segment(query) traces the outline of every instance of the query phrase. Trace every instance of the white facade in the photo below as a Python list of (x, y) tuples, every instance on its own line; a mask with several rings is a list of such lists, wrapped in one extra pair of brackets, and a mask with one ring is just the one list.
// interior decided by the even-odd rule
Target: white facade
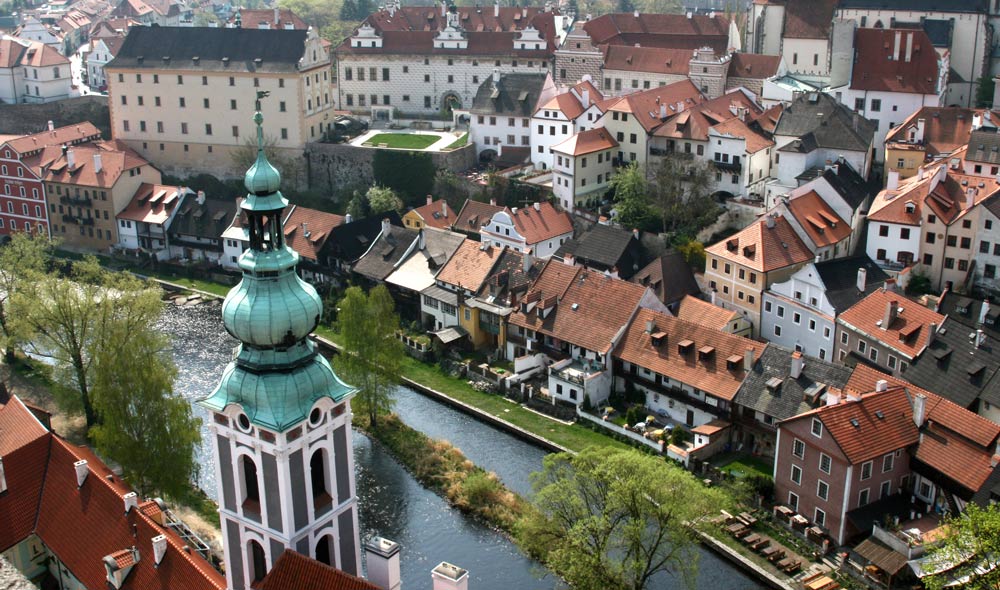
[[(4, 41), (4, 45), (9, 44), (8, 50), (22, 52), (19, 62), (11, 67), (0, 68), (0, 101), (7, 104), (24, 103), (42, 103), (65, 99), (70, 96), (72, 81), (71, 65), (69, 60), (59, 54), (53, 49), (38, 42), (32, 42), (7, 37)], [(36, 52), (45, 52), (45, 62), (52, 65), (39, 66), (29, 65), (36, 57)]]
[(563, 111), (556, 109), (538, 109), (530, 121), (531, 133), (530, 137), (532, 160), (536, 168), (542, 170), (553, 168), (554, 158), (552, 147), (564, 141), (576, 133), (598, 127), (602, 116), (600, 109), (592, 101), (588, 91), (581, 96), (581, 103), (590, 105), (578, 116), (571, 120)]
[(774, 283), (762, 296), (763, 305), (761, 317), (761, 337), (776, 344), (822, 360), (833, 361), (836, 311), (826, 298), (825, 287), (814, 265), (810, 263), (797, 271), (786, 282)]
[[(978, 288), (994, 294), (1000, 292), (1000, 217), (994, 214), (989, 206), (980, 206), (981, 212), (979, 216), (979, 226), (976, 237), (976, 248), (974, 257), (975, 283)], [(994, 409), (1000, 414), (1000, 408)]]
[(97, 39), (91, 43), (92, 49), (87, 55), (86, 59), (88, 78), (88, 85), (94, 88), (101, 88), (107, 86), (107, 78), (103, 67), (114, 58), (104, 39)]
[(504, 147), (518, 147), (529, 148), (531, 144), (531, 117), (525, 117), (494, 115), (479, 115), (472, 113), (469, 128), (469, 142), (475, 144), (477, 153), (480, 154), (490, 151), (500, 154)]
[(746, 138), (718, 130), (713, 127), (708, 131), (708, 149), (704, 158), (698, 158), (711, 163), (715, 166), (715, 180), (714, 191), (723, 191), (738, 197), (762, 196), (764, 187), (771, 174), (771, 145), (752, 152), (748, 151)]
[(63, 45), (63, 39), (53, 33), (50, 27), (41, 22), (32, 15), (27, 15), (17, 32), (18, 38), (27, 41), (34, 41), (42, 43), (56, 50), (61, 52)]
[(489, 224), (483, 227), (481, 231), (482, 241), (487, 241), (497, 247), (508, 247), (523, 253), (530, 247), (533, 256), (544, 259), (551, 257), (565, 241), (573, 237), (572, 231), (551, 237), (535, 243), (528, 243), (527, 238), (519, 233), (510, 215), (505, 211), (498, 211), (492, 218)]
[[(896, 268), (897, 261), (901, 259), (900, 254), (903, 254), (902, 259), (919, 260), (921, 230), (920, 225), (912, 225), (871, 221), (869, 223), (866, 248), (866, 254), (883, 267)], [(916, 206), (907, 203), (906, 207)]]
[(601, 199), (610, 186), (610, 181), (614, 173), (613, 159), (615, 150), (611, 148), (605, 150), (578, 155), (573, 155), (556, 147), (553, 151), (555, 162), (553, 170), (552, 190), (564, 210), (571, 212), (579, 205), (590, 208)]

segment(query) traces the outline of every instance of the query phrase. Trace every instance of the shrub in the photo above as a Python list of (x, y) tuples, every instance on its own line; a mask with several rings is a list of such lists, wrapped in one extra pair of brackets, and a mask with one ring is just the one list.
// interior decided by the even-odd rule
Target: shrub
[(682, 445), (686, 442), (691, 439), (690, 433), (684, 429), (679, 427), (675, 427), (671, 432), (670, 438), (671, 444), (678, 446)]
[(634, 405), (629, 407), (626, 413), (626, 418), (627, 426), (631, 426), (637, 423), (645, 421), (644, 409)]

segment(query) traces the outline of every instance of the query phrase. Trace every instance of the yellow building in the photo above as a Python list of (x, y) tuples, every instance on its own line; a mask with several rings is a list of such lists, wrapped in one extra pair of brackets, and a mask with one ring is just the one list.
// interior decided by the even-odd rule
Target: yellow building
[(908, 178), (917, 174), (918, 169), (926, 162), (931, 162), (944, 157), (968, 143), (971, 131), (983, 125), (996, 126), (990, 119), (989, 110), (961, 107), (924, 107), (890, 130), (885, 139), (885, 171), (886, 179), (891, 172), (898, 172), (901, 179)]
[[(247, 147), (256, 140), (253, 119), (255, 93), (267, 93), (260, 106), (271, 134), (266, 141), (291, 162), (299, 163), (307, 142), (319, 140), (332, 125), (334, 101), (330, 54), (314, 30), (285, 30), (184, 27), (133, 27), (114, 60), (106, 65), (112, 134), (165, 171), (184, 173), (193, 169), (221, 176), (243, 175), (254, 150)], [(281, 172), (295, 180), (296, 173), (285, 166)]]
[(427, 195), (425, 205), (411, 210), (402, 216), (402, 220), (405, 227), (412, 229), (421, 229), (425, 227), (430, 227), (438, 229), (451, 229), (456, 220), (456, 214), (444, 199), (434, 201), (432, 196)]

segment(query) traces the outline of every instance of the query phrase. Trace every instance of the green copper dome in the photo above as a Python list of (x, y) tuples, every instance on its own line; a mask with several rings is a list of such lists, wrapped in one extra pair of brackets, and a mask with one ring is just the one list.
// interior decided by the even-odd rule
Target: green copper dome
[(250, 248), (240, 256), (239, 265), (243, 272), (242, 281), (229, 292), (223, 304), (223, 320), (227, 331), (241, 342), (236, 359), (228, 365), (217, 388), (200, 404), (213, 411), (224, 411), (230, 404), (238, 404), (253, 424), (273, 431), (282, 432), (305, 420), (317, 400), (326, 397), (338, 403), (355, 393), (355, 389), (341, 381), (308, 337), (317, 324), (322, 312), (322, 303), (314, 288), (299, 278), (295, 271), (299, 256), (285, 244), (282, 222), (287, 201), (280, 193), (280, 174), (268, 161), (263, 149), (262, 119), (259, 103), (266, 93), (259, 93), (254, 121), (257, 125), (258, 157), (244, 178), (248, 194), (241, 207), (246, 214)]

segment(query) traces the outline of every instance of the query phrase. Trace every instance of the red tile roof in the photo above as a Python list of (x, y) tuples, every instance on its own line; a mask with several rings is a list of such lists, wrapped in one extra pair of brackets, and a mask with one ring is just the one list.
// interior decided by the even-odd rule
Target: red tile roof
[(607, 45), (604, 49), (604, 69), (665, 74), (671, 74), (687, 76), (689, 72), (689, 63), (693, 56), (693, 51), (689, 49), (679, 49), (622, 45)]
[[(83, 146), (74, 146), (50, 164), (44, 179), (47, 182), (60, 183), (103, 188), (112, 188), (126, 171), (150, 164), (137, 153), (123, 144), (116, 142), (96, 142)], [(101, 170), (97, 170), (95, 158), (99, 154), (101, 161)], [(69, 152), (73, 154), (73, 168), (69, 166)]]
[[(449, 229), (456, 220), (456, 215), (444, 199), (440, 199), (426, 204), (412, 211), (423, 220), (426, 226), (441, 229)], [(442, 206), (444, 209), (444, 214), (442, 214)]]
[(457, 217), (453, 229), (460, 231), (479, 233), (481, 227), (488, 223), (494, 214), (505, 209), (504, 207), (471, 199), (468, 199), (463, 205)]
[(772, 218), (775, 227), (767, 227), (768, 219), (762, 219), (752, 224), (736, 234), (706, 248), (706, 252), (724, 259), (760, 272), (768, 272), (812, 260), (814, 256), (798, 236), (785, 217)]
[(733, 53), (728, 72), (728, 77), (732, 77), (759, 79), (766, 79), (777, 75), (782, 57), (777, 55), (753, 54), (745, 53)]
[(28, 46), (22, 55), (19, 65), (37, 67), (43, 67), (63, 65), (70, 66), (70, 60), (63, 56), (55, 49), (43, 43), (35, 41), (30, 41)]
[[(767, 345), (648, 309), (639, 309), (614, 352), (615, 357), (700, 389), (715, 397), (729, 401), (735, 396), (744, 379), (744, 354), (748, 348), (754, 348), (755, 358), (759, 358)], [(692, 340), (694, 344), (687, 353), (680, 353), (678, 343), (683, 340)], [(713, 349), (711, 353), (704, 355), (698, 351), (707, 347)], [(653, 334), (661, 338), (659, 345), (653, 345)], [(647, 322), (652, 322), (653, 332), (647, 332)], [(728, 362), (732, 356), (734, 363)]]
[(272, 568), (256, 587), (259, 590), (380, 590), (377, 586), (365, 580), (309, 558), (287, 548), (277, 559)]
[[(735, 90), (713, 99), (701, 102), (675, 116), (668, 108), (669, 119), (653, 132), (655, 136), (676, 139), (690, 139), (707, 141), (710, 128), (721, 125), (724, 132), (747, 139), (748, 146), (761, 148), (773, 143), (746, 127), (738, 118), (739, 109), (746, 109), (747, 116), (754, 117), (761, 113), (760, 107), (741, 91)], [(727, 127), (726, 122), (733, 119), (739, 122)]]
[(932, 467), (971, 492), (977, 492), (996, 469), (992, 463), (995, 447), (983, 448), (934, 423), (929, 423), (924, 430), (915, 454), (916, 459)]
[(731, 321), (741, 316), (736, 310), (728, 310), (687, 294), (680, 302), (676, 314), (678, 319), (714, 330), (723, 331)]
[[(855, 59), (851, 83), (852, 90), (910, 93), (934, 95), (938, 93), (938, 55), (924, 30), (859, 28), (855, 33)], [(898, 55), (893, 55), (898, 34), (900, 47)], [(910, 59), (905, 58), (907, 46), (912, 46), (912, 55)]]
[(790, 199), (786, 206), (788, 210), (816, 246), (823, 247), (834, 245), (848, 238), (851, 234), (852, 229), (818, 193), (814, 190)]
[(0, 495), (0, 548), (1, 552), (25, 539), (33, 530), (44, 480), (44, 466), (49, 447), (49, 433), (16, 396), (5, 405), (0, 406), (0, 458), (3, 462), (4, 477), (7, 485), (7, 492)]
[(632, 12), (605, 14), (586, 22), (583, 27), (595, 45), (611, 44), (616, 45), (651, 47), (694, 49), (709, 45), (719, 54), (725, 52), (729, 43), (729, 18), (718, 12), (714, 17), (703, 15), (694, 15), (690, 18), (683, 14), (657, 14), (641, 13), (637, 16)]
[(604, 110), (631, 113), (647, 132), (651, 132), (663, 123), (667, 119), (690, 109), (696, 105), (704, 102), (705, 98), (698, 89), (688, 78), (671, 84), (625, 95), (609, 102)]
[(146, 183), (142, 183), (125, 209), (116, 216), (116, 218), (158, 225), (164, 224), (169, 218), (172, 212), (181, 201), (183, 195), (184, 187)]
[(272, 29), (285, 29), (290, 24), (292, 29), (300, 30), (305, 30), (310, 27), (291, 10), (286, 8), (279, 9), (277, 23), (274, 17), (275, 13), (275, 9), (246, 9), (244, 8), (239, 10), (241, 22), (241, 27), (255, 29), (261, 28), (260, 25), (266, 25)]
[(828, 39), (836, 6), (838, 0), (788, 0), (785, 4), (785, 18), (783, 35), (789, 38)]
[(485, 242), (479, 242), (467, 239), (461, 244), (435, 278), (438, 281), (463, 288), (477, 293), (503, 253), (503, 249), (491, 246)]
[(64, 144), (74, 144), (89, 140), (100, 139), (101, 133), (91, 122), (83, 122), (78, 124), (56, 128), (52, 131), (46, 131), (21, 137), (7, 142), (7, 146), (23, 155), (39, 150), (47, 146), (60, 146)]
[(7, 69), (16, 67), (20, 63), (21, 57), (27, 48), (20, 42), (12, 38), (0, 39), (0, 67)]
[[(578, 117), (591, 105), (605, 100), (603, 95), (590, 81), (582, 81), (569, 90), (559, 93), (537, 109), (535, 115), (542, 110), (559, 110), (570, 120), (574, 120)], [(584, 105), (580, 97), (584, 97), (584, 92), (589, 93), (589, 103)]]
[[(563, 235), (573, 233), (572, 221), (568, 213), (557, 210), (550, 202), (542, 201), (532, 205), (516, 209), (505, 209), (511, 218), (518, 233), (525, 238), (525, 242), (528, 246)], [(488, 229), (482, 229), (486, 233), (490, 233)]]
[(344, 222), (343, 216), (298, 206), (294, 206), (284, 221), (284, 230), (286, 243), (304, 259), (314, 262), (318, 261), (318, 255), (330, 234), (331, 230)]
[[(509, 323), (539, 332), (584, 348), (604, 354), (610, 351), (613, 339), (629, 321), (647, 290), (642, 286), (606, 276), (601, 273), (550, 260), (522, 300), (526, 302), (539, 301), (531, 312), (520, 310), (510, 316)], [(540, 307), (543, 303), (556, 306), (543, 317)]]
[(573, 135), (561, 142), (552, 146), (552, 150), (576, 156), (614, 148), (620, 144), (614, 139), (608, 131), (603, 128), (596, 128), (577, 133)]
[(746, 152), (753, 154), (776, 144), (774, 141), (751, 128), (742, 120), (736, 116), (726, 121), (713, 125), (712, 129), (717, 133), (731, 137), (744, 140)]
[(923, 141), (913, 145), (922, 147), (930, 155), (935, 156), (951, 153), (969, 142), (974, 116), (994, 116), (986, 109), (975, 109), (963, 107), (923, 107), (888, 132), (885, 142), (889, 149), (905, 149), (909, 144), (908, 135), (911, 130), (915, 131), (919, 121), (923, 119)]
[[(901, 293), (884, 289), (878, 289), (839, 315), (837, 319), (837, 323), (878, 340), (884, 345), (913, 360), (927, 345), (930, 332), (930, 323), (940, 327), (945, 320), (944, 316), (907, 298)], [(888, 325), (880, 325), (883, 321), (889, 303), (904, 310)]]

